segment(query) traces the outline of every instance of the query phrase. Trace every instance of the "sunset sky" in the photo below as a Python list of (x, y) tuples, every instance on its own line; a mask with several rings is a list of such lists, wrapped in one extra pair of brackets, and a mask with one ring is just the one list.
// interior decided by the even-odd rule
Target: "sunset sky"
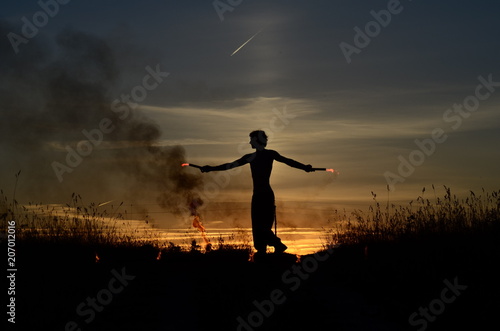
[[(47, 0), (46, 15), (37, 0), (2, 3), (0, 27), (2, 31), (1, 54), (1, 187), (9, 198), (12, 194), (17, 171), (22, 170), (17, 193), (20, 199), (49, 203), (69, 200), (72, 192), (81, 192), (87, 202), (130, 199), (129, 177), (112, 167), (108, 151), (127, 153), (139, 141), (128, 134), (112, 136), (104, 131), (122, 132), (121, 121), (104, 126), (102, 142), (59, 180), (54, 171), (54, 161), (64, 165), (68, 147), (88, 138), (81, 131), (99, 128), (104, 118), (111, 118), (113, 101), (131, 93), (140, 121), (158, 129), (153, 146), (183, 146), (188, 163), (215, 165), (231, 161), (250, 151), (247, 133), (258, 128), (267, 131), (271, 137), (268, 146), (287, 157), (318, 167), (336, 168), (341, 174), (307, 173), (275, 163), (272, 181), (280, 210), (293, 220), (295, 209), (315, 209), (321, 218), (332, 210), (368, 206), (374, 191), (381, 202), (387, 201), (387, 185), (391, 183), (390, 201), (407, 202), (417, 197), (425, 186), (427, 197), (434, 198), (431, 187), (434, 183), (438, 197), (443, 195), (443, 184), (457, 193), (499, 190), (500, 98), (500, 4), (496, 1), (302, 1), (290, 0), (194, 1), (67, 1), (66, 5)], [(208, 193), (207, 208), (232, 203), (249, 203), (252, 192), (248, 166), (239, 173), (213, 179), (214, 174), (204, 174), (204, 191), (218, 185), (216, 194)], [(134, 200), (157, 211), (151, 188), (142, 187), (146, 193), (134, 192)], [(39, 26), (36, 33), (28, 25), (34, 20)], [(232, 53), (254, 35), (253, 39), (231, 57)], [(71, 87), (74, 94), (64, 93)], [(197, 169), (184, 169), (194, 174)]]

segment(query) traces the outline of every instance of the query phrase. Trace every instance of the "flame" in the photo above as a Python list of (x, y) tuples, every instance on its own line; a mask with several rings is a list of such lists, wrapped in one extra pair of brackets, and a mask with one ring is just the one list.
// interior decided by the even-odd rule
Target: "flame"
[(157, 255), (156, 260), (160, 260), (161, 259), (162, 251), (160, 250)]
[(204, 226), (202, 224), (199, 216), (195, 215), (193, 219), (193, 227), (198, 229), (200, 232), (204, 233), (206, 230)]
[(181, 167), (182, 165), (182, 167), (189, 166), (189, 163), (182, 163)]
[(206, 237), (206, 232), (205, 228), (202, 223), (199, 216), (197, 215), (193, 215), (193, 227), (199, 230), (204, 241), (206, 245), (206, 250), (209, 251), (211, 250), (211, 244), (207, 236)]
[(193, 198), (189, 204), (189, 208), (191, 212), (191, 216), (193, 217), (192, 224), (194, 228), (198, 229), (201, 234), (202, 239), (203, 239), (206, 245), (205, 250), (208, 251), (206, 252), (211, 251), (212, 246), (207, 236), (206, 235), (206, 231), (201, 221), (197, 208), (203, 205), (203, 201), (201, 198), (197, 197), (198, 198)]
[(326, 169), (327, 172), (331, 172), (333, 173), (336, 171), (333, 169)]
[(95, 263), (97, 263), (101, 260), (100, 259), (97, 253), (95, 253)]

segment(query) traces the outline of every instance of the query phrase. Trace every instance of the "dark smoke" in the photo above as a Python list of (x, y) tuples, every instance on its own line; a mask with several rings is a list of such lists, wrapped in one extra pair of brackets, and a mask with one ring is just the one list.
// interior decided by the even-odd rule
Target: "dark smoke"
[[(115, 53), (105, 39), (69, 29), (61, 32), (53, 40), (44, 40), (42, 36), (34, 38), (15, 55), (7, 38), (2, 37), (0, 42), (1, 70), (0, 94), (2, 119), (0, 123), (1, 171), (0, 187), (8, 194), (12, 188), (15, 174), (21, 169), (17, 200), (46, 203), (67, 202), (73, 192), (80, 194), (87, 202), (96, 202), (114, 199), (135, 203), (137, 199), (155, 201), (163, 208), (175, 214), (186, 212), (192, 200), (198, 198), (194, 192), (203, 184), (201, 174), (186, 171), (179, 165), (185, 161), (184, 149), (178, 146), (161, 148), (158, 143), (162, 133), (157, 124), (140, 112), (140, 107), (135, 110), (129, 109), (131, 115), (124, 119), (120, 118), (120, 113), (111, 111), (111, 103), (123, 92), (129, 93), (130, 89), (124, 89), (120, 74), (122, 70), (117, 63), (120, 55)], [(67, 146), (75, 150), (79, 141), (86, 140), (81, 131), (96, 129), (103, 118), (108, 118), (116, 129), (105, 135), (101, 144), (94, 148), (71, 173), (65, 173), (62, 182), (58, 181), (52, 166), (53, 161), (66, 164)], [(0, 22), (0, 31), (2, 36), (13, 30), (8, 24)], [(134, 84), (141, 84), (141, 78)], [(149, 63), (153, 68), (157, 63)]]
[(193, 203), (200, 206), (204, 203), (196, 192), (203, 186), (203, 180), (201, 175), (182, 167), (181, 164), (185, 162), (185, 154), (184, 150), (181, 146), (167, 147), (162, 147), (146, 146), (148, 147), (135, 150), (132, 154), (129, 150), (121, 150), (118, 155), (123, 172), (135, 176), (131, 189), (132, 192), (142, 192), (146, 186), (157, 189), (156, 201), (160, 207), (172, 213), (179, 215), (189, 212), (192, 214), (192, 207)]

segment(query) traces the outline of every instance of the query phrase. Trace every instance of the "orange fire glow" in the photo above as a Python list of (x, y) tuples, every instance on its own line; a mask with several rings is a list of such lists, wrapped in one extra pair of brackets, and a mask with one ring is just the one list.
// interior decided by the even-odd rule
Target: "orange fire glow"
[(326, 169), (327, 172), (331, 172), (333, 173), (336, 171), (333, 169)]
[(95, 263), (98, 263), (100, 259), (98, 255), (97, 254), (96, 252), (95, 255)]
[(193, 227), (197, 228), (200, 232), (204, 233), (205, 232), (205, 228), (202, 224), (200, 220), (200, 217), (196, 215), (193, 219)]
[(206, 232), (205, 228), (201, 222), (200, 218), (198, 215), (194, 215), (193, 220), (193, 227), (198, 229), (199, 230), (204, 241), (206, 245), (206, 250), (210, 250), (211, 246), (211, 244), (207, 236), (206, 237)]
[(189, 163), (182, 163), (181, 167), (182, 165), (182, 167), (189, 166)]

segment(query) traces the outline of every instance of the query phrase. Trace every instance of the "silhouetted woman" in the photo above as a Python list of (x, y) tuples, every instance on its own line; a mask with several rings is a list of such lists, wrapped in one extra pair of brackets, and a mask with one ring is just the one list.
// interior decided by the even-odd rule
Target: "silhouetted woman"
[(313, 167), (282, 156), (277, 151), (266, 149), (268, 138), (264, 131), (257, 130), (250, 133), (250, 143), (255, 152), (250, 154), (247, 154), (232, 163), (228, 163), (213, 167), (211, 166), (205, 166), (201, 168), (201, 172), (221, 171), (230, 169), (250, 163), (253, 182), (253, 192), (251, 208), (252, 228), (254, 245), (258, 253), (265, 253), (268, 245), (275, 247), (275, 253), (283, 253), (287, 248), (276, 235), (272, 231), (272, 226), (275, 219), (275, 200), (274, 193), (270, 185), (270, 177), (274, 160), (284, 163), (295, 168), (310, 172)]

